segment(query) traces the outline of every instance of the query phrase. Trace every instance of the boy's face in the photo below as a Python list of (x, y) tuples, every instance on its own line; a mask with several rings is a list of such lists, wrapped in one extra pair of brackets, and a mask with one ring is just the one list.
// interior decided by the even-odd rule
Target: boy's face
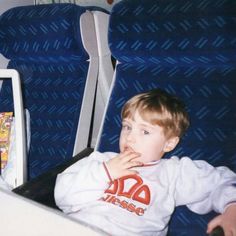
[(158, 125), (153, 125), (142, 119), (142, 118), (137, 110), (134, 115), (133, 119), (125, 118), (122, 123), (122, 128), (120, 136), (120, 151), (121, 153), (128, 150), (135, 152), (140, 154), (139, 161), (146, 163), (153, 161), (160, 160), (165, 152), (173, 150), (177, 144), (180, 138), (176, 137), (168, 138), (164, 135), (163, 128)]

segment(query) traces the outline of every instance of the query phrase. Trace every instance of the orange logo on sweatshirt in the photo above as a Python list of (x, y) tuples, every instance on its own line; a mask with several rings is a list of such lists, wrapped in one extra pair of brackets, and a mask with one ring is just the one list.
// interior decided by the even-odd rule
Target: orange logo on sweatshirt
[[(120, 178), (112, 182), (112, 183), (109, 188), (105, 191), (106, 196), (102, 198), (102, 200), (111, 203), (127, 210), (136, 214), (140, 216), (144, 214), (145, 209), (134, 204), (129, 202), (128, 200), (131, 199), (138, 203), (137, 204), (141, 203), (147, 205), (151, 204), (150, 203), (151, 196), (149, 188), (147, 185), (143, 184), (143, 181), (141, 177), (136, 175), (129, 175)], [(127, 198), (127, 202), (126, 200), (122, 200), (118, 197), (122, 197), (120, 196)]]

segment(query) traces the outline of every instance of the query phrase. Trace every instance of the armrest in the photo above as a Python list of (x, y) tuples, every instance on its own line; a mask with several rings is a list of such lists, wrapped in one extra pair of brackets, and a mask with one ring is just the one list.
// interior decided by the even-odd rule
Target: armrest
[(55, 209), (58, 209), (55, 203), (54, 198), (54, 188), (57, 175), (67, 168), (68, 167), (79, 160), (89, 155), (93, 150), (92, 148), (86, 148), (81, 152), (74, 157), (69, 161), (63, 164), (58, 166), (52, 170), (39, 176), (32, 180), (14, 189), (13, 188), (13, 192), (42, 204)]

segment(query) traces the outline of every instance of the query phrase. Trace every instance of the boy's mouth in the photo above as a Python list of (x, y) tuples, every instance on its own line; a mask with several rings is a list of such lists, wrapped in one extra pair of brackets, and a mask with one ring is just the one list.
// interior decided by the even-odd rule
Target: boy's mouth
[(124, 153), (126, 151), (135, 152), (134, 149), (128, 146), (125, 146), (124, 149)]

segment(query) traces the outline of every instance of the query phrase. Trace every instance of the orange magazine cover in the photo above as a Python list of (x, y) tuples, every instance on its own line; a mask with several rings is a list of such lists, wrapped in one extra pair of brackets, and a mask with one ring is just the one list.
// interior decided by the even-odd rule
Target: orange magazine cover
[(0, 113), (0, 146), (1, 164), (1, 171), (6, 166), (8, 158), (8, 154), (10, 142), (10, 138), (11, 128), (13, 117), (13, 112), (2, 112), (4, 113)]

